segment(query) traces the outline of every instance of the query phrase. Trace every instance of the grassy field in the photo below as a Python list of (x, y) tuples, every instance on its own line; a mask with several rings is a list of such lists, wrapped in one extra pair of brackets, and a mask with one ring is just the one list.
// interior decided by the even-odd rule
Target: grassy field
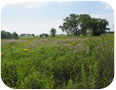
[(54, 88), (61, 89), (92, 88), (102, 88), (106, 87), (112, 82), (114, 75), (114, 35), (101, 35), (103, 36), (93, 37), (89, 36), (83, 37), (85, 36), (72, 37), (62, 36), (43, 38), (35, 37), (37, 38), (31, 38), (25, 39), (27, 38), (21, 38), (17, 40), (1, 40), (1, 74), (3, 82), (8, 86), (12, 88), (24, 88), (29, 89), (33, 88), (37, 89), (41, 88), (42, 89), (50, 89)]

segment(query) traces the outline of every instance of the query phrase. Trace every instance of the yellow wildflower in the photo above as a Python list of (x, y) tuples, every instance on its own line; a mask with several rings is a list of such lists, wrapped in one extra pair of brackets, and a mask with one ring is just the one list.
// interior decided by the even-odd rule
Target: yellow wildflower
[(72, 42), (73, 46), (75, 43), (76, 42)]
[(25, 48), (24, 51), (28, 51), (29, 50)]
[(9, 48), (13, 48), (11, 45)]
[(85, 41), (87, 40), (83, 40), (83, 43), (87, 42)]

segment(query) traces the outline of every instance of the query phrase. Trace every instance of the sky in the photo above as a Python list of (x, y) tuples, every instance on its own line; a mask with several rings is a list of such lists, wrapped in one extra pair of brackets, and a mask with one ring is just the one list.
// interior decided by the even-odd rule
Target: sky
[(19, 34), (24, 33), (29, 33), (33, 34), (38, 35), (42, 33), (46, 33), (50, 34), (50, 30), (51, 28), (55, 28), (57, 30), (57, 34), (63, 34), (62, 30), (59, 29), (59, 25), (62, 25), (63, 21), (63, 19), (71, 14), (89, 14), (91, 17), (98, 18), (106, 19), (109, 23), (109, 27), (111, 31), (114, 31), (114, 15), (113, 10), (110, 5), (104, 2), (96, 1), (50, 1), (52, 2), (45, 1), (47, 2), (37, 2), (21, 3), (7, 4), (3, 9), (1, 15), (1, 29), (6, 31), (13, 32), (15, 31), (16, 32)]

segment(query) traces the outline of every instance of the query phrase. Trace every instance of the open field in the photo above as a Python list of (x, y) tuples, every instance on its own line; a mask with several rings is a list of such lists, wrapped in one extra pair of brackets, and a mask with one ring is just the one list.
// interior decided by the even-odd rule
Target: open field
[(111, 35), (104, 35), (96, 37), (94, 36), (84, 36), (86, 37), (82, 36), (69, 37), (65, 36), (59, 37), (37, 38), (39, 37), (33, 38), (23, 39), (23, 38), (16, 40), (1, 40), (1, 74), (3, 82), (8, 86), (12, 88), (35, 88), (50, 89), (54, 88), (63, 89), (90, 88), (102, 88), (106, 87), (112, 82), (114, 75), (114, 36), (113, 34)]

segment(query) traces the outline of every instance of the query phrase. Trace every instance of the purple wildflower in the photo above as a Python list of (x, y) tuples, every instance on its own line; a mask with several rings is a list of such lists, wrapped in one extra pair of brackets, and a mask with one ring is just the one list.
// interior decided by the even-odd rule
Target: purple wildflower
[(83, 47), (82, 43), (80, 43), (76, 45), (75, 48), (83, 48)]

